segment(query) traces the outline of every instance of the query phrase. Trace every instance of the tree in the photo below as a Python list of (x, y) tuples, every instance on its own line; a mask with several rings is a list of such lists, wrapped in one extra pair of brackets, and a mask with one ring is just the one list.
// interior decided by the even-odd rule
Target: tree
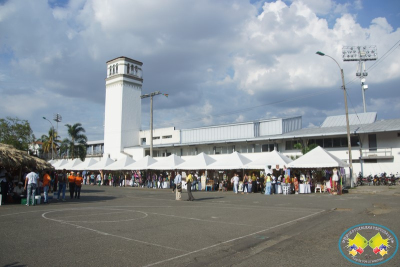
[(32, 130), (28, 121), (26, 120), (22, 120), (16, 117), (14, 118), (10, 117), (6, 117), (6, 119), (0, 119), (0, 142), (2, 143), (11, 145), (20, 150), (28, 150), (29, 146), (32, 142), (34, 137), (33, 136)]
[(309, 146), (307, 141), (303, 147), (303, 144), (299, 142), (299, 143), (294, 144), (294, 148), (299, 149), (300, 149), (303, 155), (307, 153), (313, 149), (318, 146), (318, 145), (314, 143), (315, 144), (310, 144)]
[(64, 125), (68, 128), (68, 134), (70, 139), (68, 139), (69, 147), (70, 154), (72, 159), (74, 159), (76, 154), (83, 162), (86, 156), (86, 146), (87, 138), (85, 134), (85, 129), (83, 128), (81, 123), (77, 123), (73, 125), (68, 124)]
[[(51, 127), (49, 131), (48, 135), (42, 135), (41, 140), (43, 144), (42, 147), (44, 153), (52, 153), (53, 150), (56, 155), (57, 153), (57, 149), (58, 145), (60, 142), (60, 140), (58, 140), (58, 133)], [(53, 144), (53, 148), (52, 146)]]

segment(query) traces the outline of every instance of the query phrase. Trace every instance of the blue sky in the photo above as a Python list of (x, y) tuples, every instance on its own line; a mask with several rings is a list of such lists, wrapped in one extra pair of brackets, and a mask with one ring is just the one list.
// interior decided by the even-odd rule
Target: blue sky
[[(67, 136), (64, 124), (83, 123), (90, 141), (103, 139), (106, 61), (121, 56), (126, 56), (143, 62), (144, 77), (143, 94), (158, 90), (170, 96), (155, 99), (154, 112), (154, 127), (175, 127), (180, 129), (234, 122), (250, 121), (262, 118), (302, 116), (304, 127), (320, 125), (326, 116), (344, 114), (343, 94), (340, 90), (340, 72), (333, 61), (315, 55), (315, 51), (322, 51), (337, 59), (344, 70), (348, 91), (350, 113), (362, 112), (362, 100), (360, 81), (355, 77), (356, 63), (341, 61), (341, 48), (346, 45), (377, 45), (379, 58), (378, 62), (367, 62), (369, 88), (366, 92), (367, 110), (378, 112), (378, 119), (398, 118), (400, 113), (400, 62), (400, 6), (399, 1), (322, 1), (318, 0), (288, 1), (206, 1), (170, 0), (166, 1), (82, 0), (57, 1), (49, 0), (0, 0), (0, 91), (2, 98), (1, 118), (8, 116), (29, 120), (37, 138), (48, 131), (50, 124), (41, 117), (51, 118), (56, 113), (62, 114), (63, 120), (59, 125), (60, 136)], [(149, 129), (149, 101), (142, 100), (142, 129)]]

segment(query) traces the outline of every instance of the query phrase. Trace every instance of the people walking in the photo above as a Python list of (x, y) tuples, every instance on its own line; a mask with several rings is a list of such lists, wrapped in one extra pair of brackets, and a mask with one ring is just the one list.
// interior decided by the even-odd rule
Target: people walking
[(270, 195), (271, 193), (271, 181), (272, 179), (270, 173), (268, 173), (265, 179), (266, 184), (265, 191), (265, 195)]
[(44, 204), (48, 204), (48, 193), (50, 186), (51, 178), (49, 174), (49, 171), (46, 171), (43, 177), (43, 182), (44, 198)]
[(176, 186), (176, 200), (180, 201), (181, 199), (182, 183), (182, 178), (178, 170), (176, 177), (175, 175), (175, 177), (174, 182)]
[(257, 177), (256, 177), (254, 172), (253, 171), (251, 179), (252, 187), (252, 192), (255, 193), (257, 192)]
[(70, 195), (70, 199), (73, 199), (74, 195), (75, 187), (75, 180), (76, 178), (73, 171), (71, 171), (69, 176), (68, 177), (69, 189)]
[(191, 192), (192, 190), (193, 175), (190, 172), (189, 174), (186, 178), (187, 188), (188, 197), (187, 201), (194, 201), (194, 198)]
[(233, 190), (236, 195), (238, 192), (238, 188), (239, 178), (235, 172), (234, 175), (232, 179), (233, 185)]
[(64, 169), (63, 168), (62, 172), (59, 172), (58, 177), (58, 201), (60, 198), (61, 191), (62, 193), (62, 201), (65, 201), (65, 195), (67, 180), (66, 174), (66, 170)]
[(30, 197), (32, 193), (32, 205), (35, 205), (35, 198), (36, 190), (38, 183), (39, 176), (34, 170), (29, 173), (26, 176), (24, 189), (27, 190), (27, 201), (26, 205), (29, 206), (30, 202)]
[(75, 178), (75, 198), (76, 198), (80, 199), (80, 195), (82, 183), (83, 179), (80, 174), (80, 172), (77, 172), (77, 176)]

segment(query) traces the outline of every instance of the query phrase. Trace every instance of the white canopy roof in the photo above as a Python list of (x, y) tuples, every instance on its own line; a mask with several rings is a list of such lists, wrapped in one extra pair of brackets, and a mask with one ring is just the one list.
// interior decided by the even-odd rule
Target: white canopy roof
[(103, 157), (104, 158), (100, 161), (92, 165), (87, 167), (86, 170), (103, 170), (109, 165), (115, 161), (110, 158), (106, 157), (105, 158)]
[(85, 170), (90, 166), (97, 163), (99, 161), (93, 158), (86, 158), (85, 161), (80, 164), (77, 165), (71, 168), (71, 169), (76, 171), (79, 170)]
[(202, 152), (202, 153), (199, 154), (188, 159), (184, 162), (176, 167), (178, 168), (176, 169), (187, 170), (198, 170), (205, 169), (211, 164), (217, 161), (214, 159)]
[(64, 165), (60, 166), (61, 169), (72, 170), (73, 168), (74, 167), (82, 163), (82, 162), (79, 158), (75, 158), (77, 159), (74, 159), (70, 161), (69, 161)]
[(349, 165), (338, 158), (319, 146), (292, 162), (288, 164), (287, 168), (325, 168), (344, 167), (348, 167)]
[(232, 153), (224, 156), (208, 166), (204, 169), (212, 169), (216, 170), (221, 169), (240, 169), (251, 162), (251, 160), (246, 157), (235, 151), (235, 152)]
[(274, 168), (277, 164), (278, 165), (282, 168), (285, 164), (287, 166), (292, 160), (284, 155), (277, 151), (273, 150), (274, 151), (264, 153), (257, 159), (251, 162), (244, 167), (247, 169), (266, 169), (268, 165), (270, 165)]
[(165, 158), (163, 158), (159, 160), (155, 163), (149, 166), (149, 169), (156, 170), (172, 170), (177, 169), (177, 166), (185, 162), (182, 158), (174, 154), (171, 155)]
[(144, 170), (149, 169), (149, 166), (157, 162), (158, 161), (149, 156), (147, 156), (143, 158), (134, 163), (130, 164), (123, 168), (125, 170)]
[(51, 163), (56, 170), (57, 170), (64, 169), (60, 167), (68, 163), (69, 162), (65, 159), (61, 159), (61, 160), (56, 161), (52, 163)]
[(126, 156), (126, 155), (109, 165), (104, 168), (106, 170), (121, 170), (125, 168), (127, 166), (135, 162), (130, 156)]

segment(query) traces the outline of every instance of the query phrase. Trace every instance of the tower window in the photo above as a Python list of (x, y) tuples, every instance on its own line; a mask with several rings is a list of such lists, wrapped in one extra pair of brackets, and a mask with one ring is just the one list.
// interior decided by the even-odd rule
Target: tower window
[(132, 73), (134, 68), (132, 64), (131, 66), (131, 71)]
[(109, 70), (109, 75), (113, 74), (112, 73), (112, 67), (110, 65)]
[(129, 69), (130, 67), (128, 63), (127, 68), (127, 74), (129, 74)]
[(115, 65), (113, 65), (113, 74), (115, 74)]
[(118, 75), (118, 62), (116, 65), (116, 72)]

